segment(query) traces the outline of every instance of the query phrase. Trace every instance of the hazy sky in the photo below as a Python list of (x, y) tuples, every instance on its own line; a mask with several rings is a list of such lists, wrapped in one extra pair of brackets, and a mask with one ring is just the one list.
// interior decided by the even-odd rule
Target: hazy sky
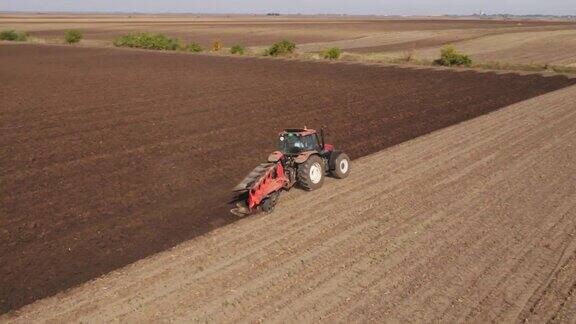
[(483, 11), (487, 13), (538, 14), (549, 14), (572, 15), (576, 14), (576, 0), (370, 0), (234, 0), (213, 0), (209, 1), (193, 0), (82, 0), (0, 0), (0, 11), (113, 11), (136, 12), (176, 12), (211, 13), (265, 13), (270, 12), (311, 14), (320, 13), (372, 14), (387, 15), (416, 15), (469, 14)]

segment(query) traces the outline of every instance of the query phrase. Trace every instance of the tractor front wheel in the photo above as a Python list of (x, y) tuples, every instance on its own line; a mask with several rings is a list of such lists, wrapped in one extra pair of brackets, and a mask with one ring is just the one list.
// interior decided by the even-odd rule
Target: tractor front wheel
[(310, 191), (318, 189), (323, 185), (325, 173), (325, 164), (321, 157), (317, 155), (311, 155), (307, 161), (303, 163), (298, 166), (297, 180), (299, 185), (306, 190)]
[(349, 175), (350, 169), (350, 159), (347, 154), (343, 153), (339, 153), (334, 161), (333, 171), (332, 169), (331, 171), (331, 175), (337, 179), (341, 179), (345, 178)]

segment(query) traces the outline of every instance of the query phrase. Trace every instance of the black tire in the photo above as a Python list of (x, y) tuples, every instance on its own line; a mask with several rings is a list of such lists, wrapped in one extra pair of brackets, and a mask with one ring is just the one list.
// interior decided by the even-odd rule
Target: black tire
[(304, 189), (310, 191), (315, 190), (321, 188), (323, 184), (326, 171), (325, 168), (325, 164), (323, 160), (320, 156), (316, 155), (311, 155), (307, 161), (303, 163), (298, 166), (297, 179), (298, 184)]
[(332, 169), (331, 172), (330, 172), (332, 176), (338, 179), (343, 179), (345, 178), (349, 175), (350, 171), (350, 159), (347, 154), (343, 153), (339, 153), (336, 157), (334, 161), (333, 171)]
[(261, 208), (262, 211), (267, 214), (271, 213), (274, 209), (279, 199), (280, 193), (281, 192), (274, 192), (262, 201)]

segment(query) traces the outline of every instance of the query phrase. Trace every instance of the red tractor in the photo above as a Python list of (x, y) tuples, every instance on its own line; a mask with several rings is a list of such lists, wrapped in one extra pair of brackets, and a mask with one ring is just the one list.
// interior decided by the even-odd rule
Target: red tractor
[(268, 159), (268, 163), (264, 163), (255, 168), (233, 191), (238, 192), (236, 208), (230, 210), (234, 215), (245, 216), (260, 211), (270, 213), (276, 205), (282, 191), (291, 189), (295, 184), (308, 191), (319, 189), (323, 185), (324, 177), (328, 174), (339, 179), (347, 177), (350, 171), (350, 159), (345, 153), (335, 150), (333, 145), (324, 143), (324, 131), (317, 132), (311, 129), (286, 129), (279, 135), (279, 150), (271, 153)]

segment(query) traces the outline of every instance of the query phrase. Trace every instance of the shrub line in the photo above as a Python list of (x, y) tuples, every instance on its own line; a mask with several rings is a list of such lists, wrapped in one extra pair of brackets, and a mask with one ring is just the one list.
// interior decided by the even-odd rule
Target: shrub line
[[(233, 45), (229, 50), (228, 54), (235, 55), (247, 55), (251, 57), (278, 57), (309, 60), (340, 60), (348, 62), (375, 63), (396, 65), (429, 66), (442, 66), (450, 68), (462, 68), (517, 72), (548, 72), (562, 74), (576, 74), (576, 67), (550, 64), (519, 64), (500, 62), (499, 61), (474, 63), (468, 55), (457, 52), (452, 46), (446, 46), (442, 48), (440, 58), (434, 61), (417, 59), (413, 51), (401, 57), (384, 57), (373, 59), (365, 55), (347, 53), (336, 47), (324, 50), (317, 54), (296, 52), (297, 47), (295, 43), (287, 40), (283, 40), (274, 44), (262, 52), (249, 52), (246, 47), (240, 44)], [(221, 42), (216, 40), (213, 44), (212, 53), (205, 52), (200, 44), (193, 42), (186, 45), (181, 44), (179, 39), (169, 37), (159, 33), (132, 33), (116, 38), (112, 44), (117, 47), (123, 47), (153, 50), (180, 51), (198, 53), (227, 55), (222, 51), (223, 47)], [(0, 40), (23, 42), (30, 40), (27, 32), (11, 30), (0, 31)], [(68, 30), (65, 34), (65, 41), (69, 44), (80, 42), (83, 36), (79, 30)]]

